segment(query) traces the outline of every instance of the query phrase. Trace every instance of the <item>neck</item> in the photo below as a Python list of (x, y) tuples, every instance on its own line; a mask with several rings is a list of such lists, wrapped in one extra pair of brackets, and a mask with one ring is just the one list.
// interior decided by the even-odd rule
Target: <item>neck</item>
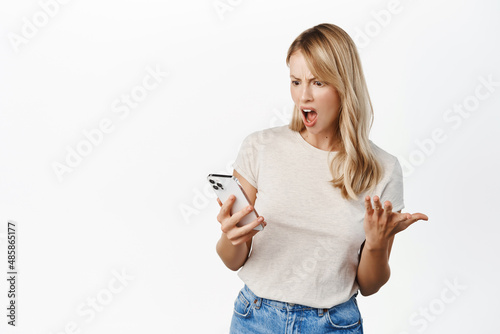
[(321, 150), (328, 151), (340, 151), (340, 145), (341, 141), (340, 136), (336, 133), (331, 132), (329, 133), (320, 133), (316, 134), (312, 133), (306, 128), (300, 132), (301, 136), (310, 144), (315, 147)]

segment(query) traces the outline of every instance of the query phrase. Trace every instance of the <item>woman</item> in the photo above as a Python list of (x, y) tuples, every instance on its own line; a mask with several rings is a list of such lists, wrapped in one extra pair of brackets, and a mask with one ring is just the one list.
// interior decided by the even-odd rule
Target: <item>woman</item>
[[(218, 200), (221, 209), (217, 217), (223, 234), (217, 244), (217, 253), (228, 268), (236, 271), (245, 284), (236, 298), (230, 333), (363, 333), (362, 318), (355, 300), (359, 290), (364, 297), (373, 294), (388, 281), (390, 274), (388, 261), (395, 234), (403, 230), (416, 221), (428, 219), (426, 215), (404, 213), (402, 170), (397, 158), (378, 147), (368, 137), (373, 118), (373, 112), (357, 50), (351, 38), (340, 28), (331, 24), (321, 24), (305, 31), (297, 37), (288, 50), (286, 61), (290, 69), (291, 94), (295, 104), (291, 124), (255, 132), (246, 137), (235, 162), (233, 175), (239, 179), (252, 204), (249, 208), (229, 215), (234, 197), (223, 203)], [(253, 208), (266, 215), (243, 227), (236, 227), (237, 222)], [(253, 228), (260, 224), (267, 227), (259, 233)]]

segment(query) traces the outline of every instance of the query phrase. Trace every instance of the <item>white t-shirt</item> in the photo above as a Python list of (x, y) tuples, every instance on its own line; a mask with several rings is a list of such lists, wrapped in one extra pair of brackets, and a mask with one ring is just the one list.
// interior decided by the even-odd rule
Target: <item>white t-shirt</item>
[(390, 200), (395, 212), (404, 208), (402, 170), (397, 158), (370, 142), (385, 171), (383, 178), (373, 191), (360, 194), (357, 201), (343, 199), (339, 188), (335, 188), (329, 181), (332, 177), (328, 165), (329, 154), (338, 154), (318, 149), (305, 141), (299, 133), (285, 125), (254, 132), (244, 139), (233, 168), (258, 190), (254, 208), (267, 222), (265, 229), (254, 236), (251, 254), (237, 275), (259, 297), (319, 308), (329, 308), (348, 300), (359, 288), (355, 280), (358, 263), (358, 252), (365, 238), (363, 225), (365, 212), (364, 197), (378, 195), (382, 202)]

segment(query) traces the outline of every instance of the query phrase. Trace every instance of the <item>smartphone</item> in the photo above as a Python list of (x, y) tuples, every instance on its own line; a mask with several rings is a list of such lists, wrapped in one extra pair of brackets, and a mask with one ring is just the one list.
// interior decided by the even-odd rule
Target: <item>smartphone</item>
[[(249, 200), (237, 178), (232, 175), (214, 174), (209, 174), (207, 178), (212, 188), (222, 203), (225, 203), (231, 194), (235, 195), (236, 199), (231, 209), (231, 215), (246, 208), (247, 206), (251, 204)], [(240, 227), (249, 224), (259, 217), (259, 216), (254, 207), (254, 210), (242, 218), (237, 225)], [(263, 230), (262, 223), (253, 229), (256, 230)]]

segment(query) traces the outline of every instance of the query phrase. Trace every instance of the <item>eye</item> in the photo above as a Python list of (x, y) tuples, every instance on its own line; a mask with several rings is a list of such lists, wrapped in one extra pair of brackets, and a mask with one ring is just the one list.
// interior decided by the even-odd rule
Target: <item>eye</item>
[(314, 84), (314, 85), (318, 85), (316, 86), (321, 87), (325, 85), (323, 82), (319, 81), (315, 81)]
[(291, 81), (291, 83), (293, 86), (297, 86), (299, 83), (299, 81), (298, 81), (294, 80), (296, 81)]

